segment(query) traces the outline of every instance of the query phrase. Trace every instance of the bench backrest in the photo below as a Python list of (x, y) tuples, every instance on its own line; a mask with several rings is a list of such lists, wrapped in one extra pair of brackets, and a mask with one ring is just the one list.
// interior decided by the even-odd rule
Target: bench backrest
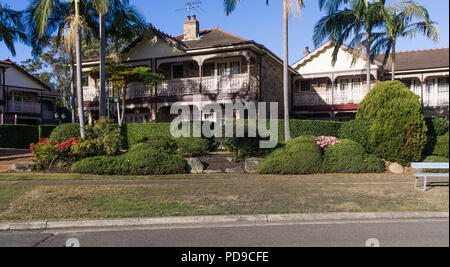
[(418, 169), (449, 169), (449, 163), (439, 162), (414, 162), (412, 163), (411, 164), (411, 168)]

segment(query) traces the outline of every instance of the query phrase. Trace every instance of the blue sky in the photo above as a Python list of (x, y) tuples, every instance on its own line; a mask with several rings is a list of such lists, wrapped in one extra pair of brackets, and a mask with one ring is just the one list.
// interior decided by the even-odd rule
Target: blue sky
[[(283, 53), (282, 28), (282, 9), (281, 0), (272, 0), (268, 7), (263, 0), (243, 0), (234, 13), (227, 17), (224, 11), (222, 0), (204, 0), (197, 14), (201, 29), (213, 28), (217, 26), (238, 36), (255, 41), (264, 45), (281, 57)], [(184, 7), (185, 0), (129, 0), (153, 25), (167, 33), (175, 36), (183, 32), (183, 23), (186, 18), (186, 11), (175, 11)], [(318, 0), (305, 0), (305, 7), (299, 16), (291, 18), (289, 34), (290, 63), (294, 62), (300, 58), (306, 45), (313, 49), (312, 37), (313, 28), (318, 19), (323, 15), (318, 8)], [(441, 34), (441, 38), (438, 44), (419, 36), (411, 40), (405, 39), (399, 40), (397, 51), (449, 47), (449, 0), (422, 0), (417, 2), (423, 5), (429, 10), (432, 20), (437, 22)], [(14, 61), (18, 62), (31, 57), (29, 48), (19, 43), (16, 44), (17, 56), (13, 57), (4, 45), (0, 42), (0, 59), (9, 58)], [(3, 3), (7, 3), (12, 9), (23, 9), (28, 5), (30, 0), (0, 0)]]

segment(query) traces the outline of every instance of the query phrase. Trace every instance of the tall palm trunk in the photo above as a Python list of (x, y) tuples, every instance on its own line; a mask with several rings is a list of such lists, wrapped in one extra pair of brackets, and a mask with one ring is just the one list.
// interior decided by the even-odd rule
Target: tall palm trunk
[(75, 61), (72, 48), (71, 50), (70, 48), (70, 68), (71, 82), (70, 87), (71, 85), (70, 91), (71, 89), (71, 96), (70, 103), (72, 112), (72, 123), (75, 123), (76, 119), (76, 113), (75, 94)]
[(288, 55), (288, 11), (289, 13), (288, 6), (288, 0), (283, 0), (283, 11), (284, 45), (284, 56), (283, 77), (283, 81), (284, 103), (284, 110), (285, 142), (291, 139), (290, 131), (289, 110), (289, 90)]
[(366, 49), (365, 47), (366, 53), (366, 59), (367, 63), (366, 70), (367, 92), (365, 93), (368, 93), (370, 91), (371, 87), (371, 72), (370, 67), (371, 65), (370, 50), (371, 45), (370, 40), (370, 31), (368, 26), (366, 26)]
[(105, 26), (105, 20), (104, 15), (100, 14), (99, 16), (100, 26), (100, 30), (99, 28), (100, 34), (100, 77), (99, 100), (99, 118), (107, 116), (106, 115), (106, 90), (105, 85), (106, 81), (105, 64), (105, 49), (106, 45)]
[[(82, 139), (85, 139), (84, 118), (84, 110), (82, 80), (82, 66), (81, 43), (81, 29), (77, 27), (76, 32), (76, 45), (75, 43), (76, 51), (76, 56), (77, 72), (76, 76), (77, 80), (77, 88), (78, 108), (78, 112), (80, 127), (80, 135)], [(76, 16), (75, 14), (77, 21), (79, 18), (79, 0), (75, 0), (75, 10)]]
[(392, 45), (392, 54), (391, 52), (392, 60), (392, 81), (396, 80), (395, 79), (395, 59), (396, 55), (395, 48), (396, 50), (395, 40)]

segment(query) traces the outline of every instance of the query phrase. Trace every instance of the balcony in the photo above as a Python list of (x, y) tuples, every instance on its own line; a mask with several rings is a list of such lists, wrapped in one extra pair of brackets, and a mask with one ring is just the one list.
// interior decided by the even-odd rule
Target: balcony
[[(155, 91), (152, 87), (139, 83), (133, 83), (128, 86), (127, 93), (127, 98), (130, 99), (143, 97), (162, 96), (179, 96), (196, 94), (200, 94), (200, 80), (199, 76), (194, 78), (185, 78), (168, 80), (164, 80), (156, 86), (156, 96)], [(237, 74), (234, 75), (202, 77), (202, 93), (212, 93), (210, 94), (225, 93), (229, 94), (238, 92), (248, 89), (248, 74)], [(94, 101), (98, 100), (98, 88), (93, 86), (83, 88), (83, 95), (84, 101)], [(256, 87), (256, 79), (251, 76), (251, 85)], [(110, 91), (110, 87), (107, 87), (107, 92), (111, 97)]]
[[(332, 91), (328, 90), (329, 91), (315, 92), (303, 92), (294, 94), (294, 106), (309, 106), (332, 105), (354, 104), (358, 104), (361, 102), (365, 95), (362, 90), (336, 90), (333, 97)], [(334, 96), (334, 101), (332, 100)]]
[(36, 102), (24, 102), (8, 101), (8, 111), (14, 113), (21, 113), (40, 114), (41, 112), (41, 104)]

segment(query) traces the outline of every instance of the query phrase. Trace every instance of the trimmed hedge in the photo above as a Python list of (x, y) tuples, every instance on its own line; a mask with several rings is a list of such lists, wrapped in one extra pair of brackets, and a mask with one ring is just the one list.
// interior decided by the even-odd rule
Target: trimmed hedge
[(336, 173), (357, 173), (380, 172), (385, 172), (385, 165), (382, 160), (366, 153), (362, 145), (349, 139), (343, 139), (340, 143), (333, 146), (327, 147), (324, 150), (324, 154), (322, 168), (323, 172)]
[[(291, 121), (290, 119), (291, 137), (294, 139), (298, 137), (307, 135), (320, 136), (339, 136), (339, 132), (344, 123), (340, 122), (336, 122), (316, 120), (300, 120), (292, 119)], [(284, 120), (279, 120), (279, 140), (284, 140)]]
[(429, 155), (433, 155), (437, 144), (438, 142), (438, 136), (447, 135), (448, 137), (449, 129), (449, 124), (445, 119), (433, 117), (434, 118), (425, 118), (426, 123), (427, 127), (427, 140), (426, 145), (423, 151), (423, 157), (425, 157)]
[(360, 120), (353, 120), (344, 123), (339, 131), (338, 137), (342, 139), (349, 139), (354, 141), (358, 143), (364, 147), (366, 150), (369, 145), (369, 135), (368, 133), (370, 129), (370, 123), (366, 121)]
[(287, 142), (285, 146), (274, 151), (269, 155), (266, 158), (257, 171), (261, 174), (304, 174), (319, 173), (322, 162), (322, 157), (321, 150), (317, 144), (313, 141), (314, 139), (310, 137), (300, 137)]
[(72, 167), (71, 171), (76, 173), (104, 175), (159, 175), (178, 174), (186, 172), (186, 163), (184, 159), (178, 156), (149, 150), (144, 151), (140, 150), (133, 153), (129, 153), (119, 156), (102, 156), (92, 157), (76, 162)]
[(80, 128), (79, 124), (75, 123), (69, 123), (67, 124), (63, 124), (56, 127), (51, 133), (49, 139), (50, 142), (55, 143), (60, 142), (64, 142), (70, 138), (81, 138), (80, 135)]
[(151, 138), (160, 137), (172, 137), (170, 131), (170, 123), (145, 123), (141, 124), (127, 124), (123, 125), (123, 134), (126, 140), (126, 144), (129, 148), (136, 144), (145, 142)]
[(183, 157), (194, 157), (207, 155), (211, 149), (212, 145), (210, 140), (209, 139), (201, 138), (185, 138), (181, 137), (176, 139), (175, 140), (178, 147), (178, 151), (177, 154)]
[(376, 155), (389, 161), (394, 161), (406, 167), (411, 161), (419, 161), (422, 157), (422, 153), (425, 146), (427, 137), (426, 134), (427, 130), (421, 104), (420, 106), (419, 97), (410, 90), (402, 83), (398, 81), (388, 81), (379, 83), (365, 96), (364, 100), (360, 103), (357, 115), (357, 120), (364, 120), (370, 122), (369, 137), (369, 144), (368, 151)]
[(447, 158), (449, 158), (449, 135), (443, 135), (437, 137), (436, 144), (432, 153), (432, 155), (439, 156)]
[(38, 139), (38, 127), (31, 125), (13, 125), (5, 124), (0, 126), (0, 148), (10, 148), (25, 149), (30, 147), (30, 144), (36, 142)]
[(51, 134), (51, 132), (58, 126), (56, 125), (39, 125), (38, 128), (39, 136), (39, 140), (43, 138), (49, 138)]

